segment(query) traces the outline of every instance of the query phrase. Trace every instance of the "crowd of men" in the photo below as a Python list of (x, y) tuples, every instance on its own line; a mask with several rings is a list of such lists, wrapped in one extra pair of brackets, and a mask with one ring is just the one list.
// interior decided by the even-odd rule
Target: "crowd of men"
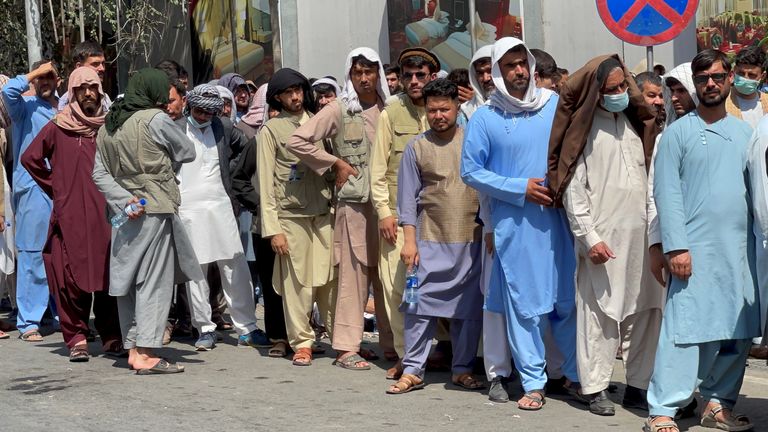
[[(129, 367), (140, 375), (182, 373), (185, 368), (156, 353), (174, 334), (196, 332), (195, 350), (213, 350), (220, 331), (235, 329), (239, 345), (268, 349), (269, 357), (289, 356), (294, 366), (308, 366), (323, 348), (315, 341), (326, 331), (337, 354), (333, 365), (352, 371), (368, 370), (377, 353), (360, 345), (372, 302), (382, 355), (389, 361), (387, 394), (401, 394), (425, 387), (425, 369), (447, 364), (453, 384), (473, 391), (487, 383), (473, 374), (476, 358), (483, 357), (491, 401), (508, 402), (508, 386), (517, 376), (524, 392), (516, 405), (523, 410), (542, 410), (548, 392), (571, 395), (596, 415), (612, 416), (616, 409), (608, 394), (616, 358), (623, 360), (627, 376), (622, 406), (648, 411), (645, 431), (677, 432), (676, 418), (695, 414), (697, 389), (702, 398), (701, 425), (726, 430), (750, 430), (749, 418), (734, 414), (748, 356), (767, 358), (762, 334), (767, 310), (768, 171), (768, 96), (763, 91), (766, 57), (760, 47), (743, 47), (733, 62), (719, 51), (705, 50), (661, 76), (649, 71), (633, 76), (617, 54), (597, 57), (569, 76), (550, 55), (509, 37), (478, 49), (467, 68), (442, 77), (440, 60), (426, 48), (408, 48), (389, 66), (370, 48), (356, 48), (347, 55), (343, 78), (308, 79), (298, 71), (283, 67), (260, 87), (234, 73), (189, 89), (185, 70), (171, 60), (132, 74), (124, 93), (112, 101), (103, 90), (104, 53), (95, 42), (77, 45), (64, 96), (57, 98), (60, 74), (52, 61), (37, 62), (30, 73), (5, 81), (2, 91), (2, 119), (13, 170), (5, 178), (12, 205), (4, 208), (6, 239), (17, 252), (15, 325), (22, 341), (41, 342), (40, 323), (48, 308), (55, 312), (72, 362), (89, 361), (90, 311), (105, 354), (127, 355)], [(264, 332), (256, 324), (257, 294), (264, 297)]]

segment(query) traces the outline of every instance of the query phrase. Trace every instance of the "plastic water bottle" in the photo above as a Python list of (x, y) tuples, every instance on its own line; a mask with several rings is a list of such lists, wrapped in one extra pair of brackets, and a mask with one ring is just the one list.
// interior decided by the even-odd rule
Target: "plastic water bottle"
[(139, 202), (138, 205), (135, 203), (130, 204), (123, 209), (120, 213), (116, 215), (111, 219), (111, 223), (112, 227), (117, 228), (121, 227), (123, 224), (129, 220), (129, 214), (137, 213), (140, 209), (140, 205), (142, 207), (146, 205), (146, 201), (143, 197)]
[(407, 271), (406, 275), (405, 302), (408, 304), (418, 304), (419, 295), (418, 291), (419, 281), (417, 275), (417, 266), (413, 265), (409, 271)]

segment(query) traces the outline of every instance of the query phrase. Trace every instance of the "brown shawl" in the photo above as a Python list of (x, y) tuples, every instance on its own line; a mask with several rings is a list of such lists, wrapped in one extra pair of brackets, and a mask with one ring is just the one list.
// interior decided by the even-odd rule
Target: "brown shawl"
[(596, 77), (599, 66), (610, 57), (614, 57), (621, 64), (628, 84), (629, 106), (624, 112), (638, 135), (642, 139), (646, 161), (646, 167), (649, 168), (656, 136), (660, 131), (656, 123), (653, 109), (647, 105), (634, 79), (617, 54), (596, 57), (570, 76), (562, 88), (550, 136), (547, 179), (553, 193), (555, 205), (562, 206), (562, 197), (575, 169), (577, 161), (584, 149), (592, 127), (594, 115), (600, 101), (600, 85)]
[(76, 99), (75, 93), (75, 89), (83, 85), (90, 85), (97, 84), (99, 93), (103, 99), (104, 94), (99, 77), (95, 70), (87, 66), (82, 66), (77, 68), (69, 75), (68, 86), (69, 103), (53, 118), (53, 122), (63, 129), (88, 137), (94, 137), (98, 130), (105, 122), (105, 114), (103, 110), (101, 102), (99, 102), (99, 110), (96, 116), (90, 117), (85, 114)]

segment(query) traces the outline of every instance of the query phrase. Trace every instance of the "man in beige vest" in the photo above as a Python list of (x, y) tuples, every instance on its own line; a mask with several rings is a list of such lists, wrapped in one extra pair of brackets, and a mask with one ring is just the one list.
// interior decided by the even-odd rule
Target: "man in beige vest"
[[(336, 218), (334, 234), (334, 262), (339, 272), (338, 293), (333, 326), (333, 347), (338, 353), (335, 364), (345, 369), (367, 370), (371, 367), (359, 353), (364, 324), (363, 316), (371, 284), (375, 292), (382, 291), (378, 273), (378, 220), (370, 199), (369, 154), (379, 116), (389, 95), (388, 89), (381, 77), (384, 73), (378, 54), (370, 48), (357, 48), (348, 55), (346, 63), (346, 87), (339, 99), (330, 102), (311, 119), (295, 131), (287, 145), (288, 149), (319, 176), (331, 169), (335, 170), (337, 193)], [(316, 146), (315, 143), (327, 139), (331, 141), (335, 156)], [(377, 311), (383, 310), (377, 302)], [(387, 319), (383, 313), (380, 321)]]
[[(269, 238), (276, 257), (272, 282), (277, 293), (282, 296), (289, 345), (294, 350), (293, 365), (308, 366), (312, 361), (312, 350), (315, 336), (309, 321), (315, 301), (328, 329), (332, 329), (336, 286), (331, 254), (332, 230), (330, 206), (331, 190), (325, 178), (313, 172), (293, 154), (289, 152), (286, 146), (295, 130), (310, 120), (313, 103), (309, 81), (296, 70), (285, 68), (275, 73), (268, 85), (267, 100), (270, 107), (281, 112), (265, 123), (257, 138), (258, 144), (257, 167), (260, 196), (262, 238)], [(314, 143), (318, 148), (324, 147), (321, 141)]]
[[(404, 316), (398, 309), (401, 302), (405, 281), (405, 268), (400, 261), (400, 252), (403, 245), (403, 231), (398, 225), (396, 208), (397, 178), (401, 158), (407, 143), (416, 136), (428, 130), (422, 90), (427, 83), (435, 78), (440, 65), (435, 55), (422, 48), (408, 48), (400, 54), (398, 63), (401, 69), (401, 80), (406, 92), (393, 99), (380, 115), (376, 131), (376, 137), (371, 157), (371, 196), (379, 221), (379, 275), (383, 287), (386, 310), (392, 330), (395, 350), (401, 359), (404, 354)], [(397, 379), (402, 372), (402, 363), (387, 371), (387, 378)]]
[[(131, 220), (112, 230), (109, 294), (116, 297), (124, 348), (129, 349), (128, 365), (140, 375), (178, 373), (185, 369), (156, 355), (152, 350), (162, 347), (162, 340), (170, 305), (174, 284), (204, 278), (178, 213), (180, 197), (173, 166), (193, 160), (196, 154), (190, 142), (163, 110), (167, 103), (170, 83), (164, 72), (154, 69), (141, 69), (129, 81), (124, 97), (112, 105), (104, 127), (99, 130), (93, 177), (96, 186), (104, 194), (111, 215), (119, 214), (132, 203), (139, 209), (126, 212)], [(140, 198), (147, 200), (143, 207), (138, 204)]]

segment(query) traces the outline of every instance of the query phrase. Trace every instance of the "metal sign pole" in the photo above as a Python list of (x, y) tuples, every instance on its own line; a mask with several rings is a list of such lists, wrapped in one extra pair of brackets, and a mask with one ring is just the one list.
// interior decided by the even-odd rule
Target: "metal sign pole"
[(477, 41), (474, 34), (474, 28), (476, 24), (475, 21), (475, 15), (476, 7), (475, 0), (469, 0), (469, 10), (470, 18), (469, 22), (470, 28), (469, 32), (470, 38), (472, 56), (477, 50)]
[(648, 72), (653, 72), (654, 68), (653, 46), (647, 46), (646, 48), (647, 62), (647, 68)]

